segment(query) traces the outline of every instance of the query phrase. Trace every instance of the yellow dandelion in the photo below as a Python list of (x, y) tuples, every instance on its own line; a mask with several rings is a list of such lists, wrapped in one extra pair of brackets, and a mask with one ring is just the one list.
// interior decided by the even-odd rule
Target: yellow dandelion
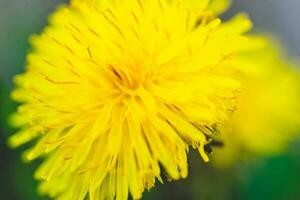
[(237, 110), (232, 116), (229, 128), (222, 132), (221, 139), (225, 144), (223, 149), (216, 149), (214, 157), (215, 164), (220, 167), (228, 167), (238, 160), (248, 159), (256, 155), (268, 155), (278, 153), (284, 150), (287, 145), (294, 140), (300, 130), (300, 107), (299, 103), (300, 95), (300, 73), (293, 64), (288, 63), (285, 59), (282, 58), (277, 46), (263, 38), (266, 44), (259, 49), (244, 53), (238, 63), (239, 66), (244, 66), (243, 81), (244, 89), (238, 99)]
[(222, 25), (220, 19), (208, 14), (213, 10), (206, 10), (210, 5), (206, 0), (198, 0), (204, 5), (198, 10), (184, 6), (180, 0), (74, 1), (69, 5), (62, 6), (50, 19), (50, 25), (46, 27), (42, 34), (31, 38), (33, 49), (28, 55), (26, 71), (14, 79), (17, 86), (11, 96), (21, 104), (11, 119), (12, 124), (20, 128), (19, 132), (10, 138), (10, 145), (16, 147), (32, 140), (37, 143), (23, 155), (27, 161), (42, 157), (46, 159), (34, 175), (41, 183), (39, 190), (53, 198), (65, 200), (82, 200), (88, 196), (90, 200), (107, 199), (127, 199), (129, 194), (135, 199), (141, 198), (142, 192), (154, 186), (156, 179), (162, 181), (161, 174), (163, 169), (169, 181), (187, 177), (187, 152), (190, 146), (198, 150), (204, 161), (209, 161), (204, 149), (218, 125), (223, 123), (234, 108), (236, 95), (240, 87), (239, 81), (234, 78), (234, 68), (228, 67), (248, 41), (246, 37), (240, 35), (250, 27), (251, 23), (246, 18), (229, 24)]

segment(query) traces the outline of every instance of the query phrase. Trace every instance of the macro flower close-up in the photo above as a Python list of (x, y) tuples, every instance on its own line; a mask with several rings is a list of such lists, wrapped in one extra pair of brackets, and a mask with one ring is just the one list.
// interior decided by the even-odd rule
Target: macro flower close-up
[[(283, 154), (289, 151), (289, 147), (297, 146), (300, 128), (300, 73), (296, 56), (284, 56), (285, 49), (270, 35), (257, 30), (246, 12), (233, 12), (235, 3), (228, 0), (72, 0), (55, 2), (57, 6), (46, 12), (37, 9), (48, 7), (42, 3), (9, 4), (27, 12), (41, 12), (44, 17), (48, 16), (48, 21), (35, 33), (30, 32), (28, 45), (25, 49), (22, 68), (14, 70), (4, 62), (0, 62), (1, 74), (5, 75), (3, 93), (1, 87), (1, 124), (3, 114), (3, 153), (6, 164), (0, 170), (2, 175), (10, 180), (6, 187), (10, 191), (17, 190), (19, 183), (21, 192), (4, 192), (5, 199), (101, 200), (154, 199), (215, 199), (203, 193), (198, 196), (190, 196), (176, 189), (165, 195), (153, 191), (172, 184), (185, 184), (196, 191), (205, 189), (206, 180), (213, 180), (219, 174), (218, 179), (227, 180), (225, 170), (259, 165), (257, 160)], [(27, 175), (37, 180), (30, 186), (21, 181)], [(227, 187), (223, 187), (217, 194), (224, 195)], [(35, 166), (27, 172), (24, 166)], [(196, 178), (198, 172), (205, 176)], [(4, 12), (8, 16), (12, 15), (8, 12)]]

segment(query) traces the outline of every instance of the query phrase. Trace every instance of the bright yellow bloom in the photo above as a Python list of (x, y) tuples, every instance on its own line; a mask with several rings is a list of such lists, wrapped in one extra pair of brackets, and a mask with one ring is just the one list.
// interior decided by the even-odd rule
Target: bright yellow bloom
[(34, 50), (28, 54), (26, 72), (15, 77), (16, 89), (12, 94), (13, 98), (21, 103), (16, 114), (12, 118), (12, 123), (21, 130), (10, 139), (10, 144), (15, 147), (32, 140), (36, 141), (36, 145), (25, 153), (24, 158), (30, 160), (45, 156), (46, 160), (36, 172), (35, 177), (41, 181), (40, 191), (58, 199), (67, 200), (82, 200), (88, 195), (90, 200), (107, 199), (128, 199), (129, 192), (135, 200), (140, 198), (144, 189), (153, 187), (156, 179), (161, 180), (161, 170), (165, 169), (168, 179), (178, 179), (187, 177), (187, 152), (190, 146), (197, 149), (204, 160), (209, 161), (204, 149), (216, 127), (227, 119), (235, 104), (235, 97), (241, 85), (233, 76), (234, 70), (230, 66), (235, 60), (240, 50), (249, 41), (240, 34), (249, 28), (251, 24), (245, 17), (222, 26), (220, 19), (206, 14), (213, 12), (205, 9), (209, 5), (203, 0), (198, 0), (204, 3), (201, 11), (183, 7), (179, 0), (167, 0), (87, 1), (74, 1), (71, 5), (63, 6), (51, 17), (49, 25), (41, 35), (30, 38)]
[(291, 64), (281, 57), (278, 48), (267, 42), (267, 44), (261, 48), (256, 50), (244, 53), (237, 64), (243, 67), (244, 72), (242, 76), (244, 89), (239, 98), (236, 111), (233, 115), (229, 123), (229, 128), (222, 132), (221, 138), (225, 144), (223, 149), (217, 149), (214, 155), (214, 159), (217, 165), (221, 167), (229, 167), (237, 160), (245, 158), (251, 158), (251, 155), (266, 155), (278, 153), (284, 149), (295, 137), (300, 130), (300, 72)]

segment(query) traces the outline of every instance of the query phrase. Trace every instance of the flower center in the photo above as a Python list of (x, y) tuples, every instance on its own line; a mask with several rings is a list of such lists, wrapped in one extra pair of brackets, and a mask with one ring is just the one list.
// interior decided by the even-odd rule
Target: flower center
[(138, 92), (139, 87), (147, 87), (148, 84), (152, 82), (153, 76), (154, 74), (153, 69), (146, 70), (141, 67), (132, 68), (130, 67), (117, 67), (113, 65), (108, 66), (110, 78), (114, 86), (120, 93), (131, 96), (135, 96)]

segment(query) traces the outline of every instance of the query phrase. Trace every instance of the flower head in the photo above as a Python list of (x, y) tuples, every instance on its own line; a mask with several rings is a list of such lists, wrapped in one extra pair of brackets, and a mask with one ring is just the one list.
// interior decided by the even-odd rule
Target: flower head
[(156, 179), (161, 180), (162, 169), (170, 180), (187, 177), (187, 152), (190, 146), (197, 149), (204, 160), (209, 161), (204, 149), (217, 126), (226, 120), (234, 107), (236, 95), (240, 84), (234, 77), (234, 68), (228, 67), (235, 59), (239, 51), (248, 40), (240, 34), (251, 25), (246, 18), (232, 24), (236, 29), (232, 30), (226, 25), (222, 25), (220, 19), (206, 13), (212, 13), (206, 9), (209, 1), (199, 0), (204, 6), (198, 11), (183, 6), (180, 0), (75, 1), (70, 4), (62, 7), (50, 18), (50, 23), (40, 35), (31, 37), (33, 51), (28, 54), (26, 71), (15, 78), (17, 87), (12, 94), (13, 98), (21, 103), (16, 114), (12, 118), (12, 123), (20, 128), (19, 132), (10, 138), (10, 144), (15, 147), (32, 140), (36, 141), (36, 145), (25, 153), (24, 157), (28, 160), (45, 157), (45, 161), (36, 172), (35, 177), (41, 181), (40, 191), (58, 199), (82, 200), (88, 195), (91, 200), (106, 199), (127, 199), (129, 192), (134, 199), (140, 198), (144, 189), (153, 187)]
[(243, 90), (238, 98), (236, 111), (229, 121), (229, 128), (225, 128), (220, 138), (225, 143), (224, 148), (217, 150), (214, 155), (214, 160), (217, 166), (222, 167), (226, 167), (230, 166), (237, 160), (244, 158), (250, 158), (254, 155), (268, 155), (281, 152), (297, 136), (300, 129), (300, 108), (299, 104), (300, 94), (300, 84), (299, 80), (300, 74), (294, 65), (283, 59), (278, 47), (267, 39), (259, 37), (263, 42), (261, 48), (255, 49), (251, 51), (247, 51), (241, 55), (237, 65), (242, 66), (243, 70), (242, 80), (243, 84)]

